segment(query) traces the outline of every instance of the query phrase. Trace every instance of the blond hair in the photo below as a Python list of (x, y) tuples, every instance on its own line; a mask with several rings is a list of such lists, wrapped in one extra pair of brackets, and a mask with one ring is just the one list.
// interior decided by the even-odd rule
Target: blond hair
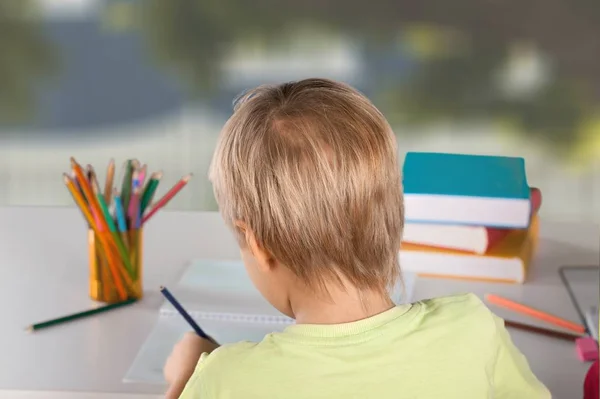
[[(222, 130), (210, 169), (210, 176), (219, 208), (226, 223), (235, 230), (236, 223), (240, 221), (246, 224), (261, 245), (276, 259), (310, 287), (317, 289), (322, 288), (331, 280), (341, 283), (344, 278), (359, 289), (372, 289), (382, 292), (394, 284), (399, 277), (398, 254), (403, 227), (403, 198), (395, 137), (385, 118), (369, 100), (350, 86), (325, 79), (307, 79), (297, 82), (261, 86), (246, 93), (237, 100), (233, 114)], [(238, 230), (238, 238), (242, 244), (244, 239)]]

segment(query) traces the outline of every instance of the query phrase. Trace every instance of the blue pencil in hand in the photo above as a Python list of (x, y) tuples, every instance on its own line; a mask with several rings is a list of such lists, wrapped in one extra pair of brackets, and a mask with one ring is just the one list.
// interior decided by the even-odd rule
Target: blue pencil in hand
[(162, 286), (161, 285), (160, 290), (163, 295), (173, 306), (181, 315), (188, 323), (191, 327), (196, 333), (200, 337), (208, 340), (213, 341), (200, 327), (187, 312), (182, 306), (173, 296), (166, 287)]

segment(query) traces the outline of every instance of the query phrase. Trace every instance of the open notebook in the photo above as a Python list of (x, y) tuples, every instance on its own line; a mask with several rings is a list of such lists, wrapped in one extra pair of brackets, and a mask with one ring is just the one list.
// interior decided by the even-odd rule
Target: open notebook
[[(190, 264), (177, 286), (168, 288), (206, 333), (222, 344), (244, 341), (260, 342), (266, 334), (283, 331), (288, 325), (293, 324), (294, 320), (280, 313), (267, 302), (253, 286), (241, 262), (237, 261), (223, 261), (197, 260)], [(174, 345), (191, 328), (166, 300), (159, 310), (158, 321), (143, 345), (123, 381), (164, 384), (163, 366)], [(398, 284), (392, 292), (392, 298), (397, 304), (410, 302), (415, 281), (415, 275), (404, 273), (403, 278), (404, 285)]]

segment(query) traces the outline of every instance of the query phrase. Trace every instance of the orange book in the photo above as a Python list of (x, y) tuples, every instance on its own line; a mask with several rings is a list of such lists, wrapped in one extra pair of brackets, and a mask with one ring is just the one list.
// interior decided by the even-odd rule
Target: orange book
[(532, 260), (539, 238), (539, 218), (536, 214), (532, 219), (529, 229), (523, 230), (513, 230), (500, 242), (493, 247), (485, 254), (475, 254), (463, 251), (403, 243), (400, 252), (400, 265), (403, 270), (410, 271), (424, 277), (440, 277), (515, 283), (524, 283), (528, 267)]

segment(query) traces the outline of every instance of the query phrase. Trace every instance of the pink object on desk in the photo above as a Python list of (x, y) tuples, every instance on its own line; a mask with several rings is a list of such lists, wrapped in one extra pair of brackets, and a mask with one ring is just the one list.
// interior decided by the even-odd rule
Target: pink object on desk
[(600, 399), (599, 382), (600, 378), (599, 367), (599, 363), (597, 359), (589, 369), (585, 379), (584, 386), (584, 399)]
[(593, 361), (598, 360), (599, 352), (598, 345), (594, 339), (590, 337), (584, 337), (576, 339), (576, 346), (577, 354), (580, 360), (584, 362), (589, 361)]

